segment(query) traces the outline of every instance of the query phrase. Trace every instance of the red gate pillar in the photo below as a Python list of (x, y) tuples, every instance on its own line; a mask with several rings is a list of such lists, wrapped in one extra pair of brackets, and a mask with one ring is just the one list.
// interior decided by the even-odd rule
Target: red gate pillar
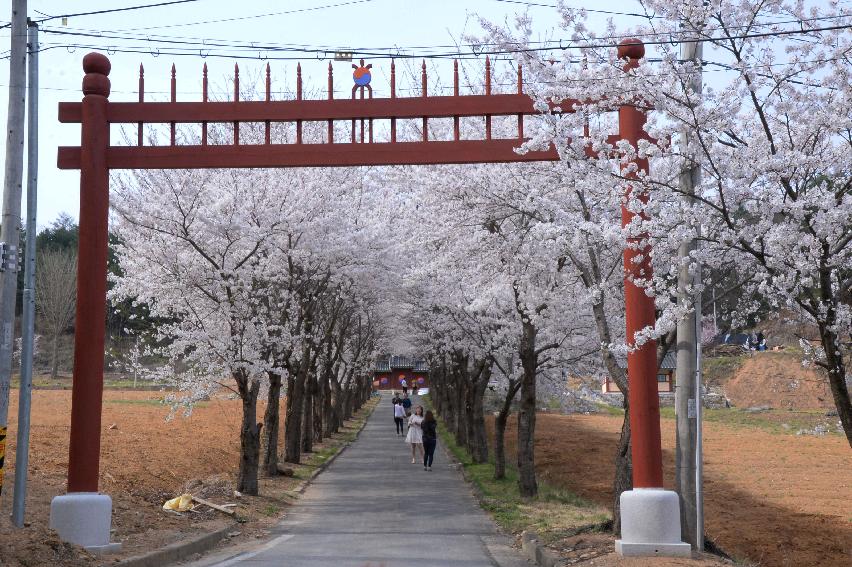
[[(616, 552), (626, 556), (691, 556), (691, 546), (681, 541), (679, 501), (676, 493), (663, 489), (659, 402), (656, 377), (657, 373), (656, 341), (647, 341), (640, 347), (634, 350), (636, 332), (655, 324), (655, 299), (635, 283), (635, 279), (648, 280), (652, 276), (651, 247), (646, 241), (647, 233), (630, 237), (624, 252), (626, 338), (631, 349), (627, 356), (631, 439), (634, 489), (620, 494), (621, 526), (621, 539), (616, 541)], [(646, 120), (645, 112), (630, 104), (619, 107), (619, 123), (620, 137), (637, 149), (640, 139), (647, 138), (644, 128)], [(625, 39), (618, 47), (618, 58), (627, 60), (624, 72), (636, 69), (645, 53), (644, 45), (638, 39)], [(633, 197), (646, 204), (650, 196), (644, 190), (628, 186), (622, 206), (622, 227), (627, 226), (637, 215), (627, 208), (627, 200)], [(648, 159), (637, 157), (623, 167), (626, 179), (637, 179), (648, 170)], [(646, 213), (640, 212), (641, 218), (646, 219)]]
[[(656, 341), (647, 341), (640, 348), (633, 350), (635, 332), (655, 324), (655, 299), (634, 283), (636, 279), (649, 280), (653, 272), (650, 259), (651, 247), (645, 241), (647, 233), (629, 238), (624, 254), (626, 338), (631, 349), (627, 358), (629, 389), (630, 420), (632, 441), (633, 485), (638, 488), (663, 487), (659, 403), (656, 378), (657, 372)], [(630, 142), (631, 146), (637, 149), (639, 140), (646, 137), (644, 130), (646, 114), (631, 104), (619, 107), (619, 127), (620, 137)], [(618, 48), (619, 59), (629, 58), (624, 71), (637, 68), (645, 50), (641, 43), (623, 43)], [(648, 159), (638, 157), (625, 167), (625, 178), (638, 180), (639, 174), (648, 172)], [(630, 198), (634, 188), (628, 187), (622, 207), (622, 227), (627, 226), (637, 214), (628, 209), (626, 201)], [(632, 195), (644, 204), (648, 202), (648, 193), (644, 191)], [(642, 212), (641, 217), (646, 220), (646, 215)]]
[(80, 204), (75, 342), (68, 475), (68, 494), (54, 498), (51, 504), (50, 524), (63, 540), (101, 551), (115, 550), (120, 544), (109, 544), (111, 518), (111, 497), (98, 493), (103, 379), (108, 245), (109, 172), (106, 155), (109, 144), (109, 127), (107, 109), (110, 84), (108, 75), (112, 66), (106, 57), (97, 53), (90, 53), (82, 59), (84, 68), (81, 134)]

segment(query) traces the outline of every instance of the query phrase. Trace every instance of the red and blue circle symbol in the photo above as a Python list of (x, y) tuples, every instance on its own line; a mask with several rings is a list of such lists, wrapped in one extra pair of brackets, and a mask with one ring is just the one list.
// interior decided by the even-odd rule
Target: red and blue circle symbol
[(371, 72), (369, 66), (363, 66), (356, 67), (353, 73), (353, 79), (356, 86), (360, 87), (364, 87), (368, 86), (371, 80)]

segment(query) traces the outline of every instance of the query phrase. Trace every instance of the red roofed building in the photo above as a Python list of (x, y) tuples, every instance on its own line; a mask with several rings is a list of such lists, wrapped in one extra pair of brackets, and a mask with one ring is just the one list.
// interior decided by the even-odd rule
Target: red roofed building
[(410, 389), (416, 381), (418, 387), (428, 387), (429, 367), (425, 360), (401, 356), (392, 355), (380, 358), (375, 363), (375, 381), (378, 381), (378, 390), (401, 390), (401, 380), (405, 379)]

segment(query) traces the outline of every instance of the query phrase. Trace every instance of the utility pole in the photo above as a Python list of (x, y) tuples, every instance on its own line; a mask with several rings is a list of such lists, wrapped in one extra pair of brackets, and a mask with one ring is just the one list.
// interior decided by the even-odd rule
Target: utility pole
[[(690, 272), (690, 255), (696, 248), (696, 240), (692, 239), (679, 246), (678, 301), (679, 305), (691, 305), (695, 308), (679, 322), (677, 330), (676, 409), (677, 440), (676, 445), (676, 478), (680, 505), (682, 538), (697, 550), (704, 550), (703, 529), (698, 524), (697, 510), (701, 508), (697, 492), (698, 488), (696, 464), (701, 457), (696, 453), (696, 442), (698, 434), (701, 396), (695, 394), (700, 391), (698, 381), (700, 344), (698, 338), (698, 329), (701, 322), (700, 296), (696, 292), (700, 283), (700, 272), (696, 267)], [(684, 197), (692, 204), (696, 186), (700, 184), (700, 168), (690, 161), (689, 140), (693, 136), (688, 126), (682, 130), (681, 147), (685, 162), (679, 178), (679, 185)], [(681, 41), (681, 62), (690, 62), (699, 66), (702, 58), (702, 43), (697, 41)], [(703, 88), (700, 65), (692, 74), (689, 85), (690, 97), (699, 97)]]
[(34, 345), (36, 242), (37, 183), (38, 179), (38, 55), (39, 50), (38, 35), (38, 23), (28, 20), (28, 105), (27, 189), (26, 242), (25, 246), (22, 332), (16, 460), (12, 513), (12, 523), (18, 528), (24, 527), (28, 469), (32, 380)]
[(2, 494), (5, 465), (4, 461), (8, 423), (8, 416), (14, 334), (15, 310), (17, 286), (17, 252), (19, 241), (24, 145), (27, 41), (26, 0), (12, 0), (9, 92), (5, 167), (2, 216), (0, 220), (0, 291), (0, 495)]

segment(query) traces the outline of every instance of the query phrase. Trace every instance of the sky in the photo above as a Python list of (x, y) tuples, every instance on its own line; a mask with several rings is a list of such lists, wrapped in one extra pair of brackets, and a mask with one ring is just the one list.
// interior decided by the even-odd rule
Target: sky
[[(62, 212), (77, 218), (79, 206), (79, 171), (59, 171), (56, 166), (57, 146), (79, 146), (79, 124), (58, 124), (58, 102), (81, 100), (82, 56), (91, 51), (102, 51), (112, 62), (110, 101), (137, 101), (138, 67), (144, 64), (146, 100), (167, 100), (171, 65), (176, 64), (178, 101), (201, 101), (201, 67), (208, 64), (211, 91), (225, 92), (236, 61), (240, 67), (241, 82), (256, 78), (258, 90), (262, 89), (262, 74), (267, 61), (271, 67), (274, 89), (294, 89), (296, 60), (282, 61), (273, 57), (293, 57), (301, 61), (306, 89), (325, 90), (327, 65), (336, 47), (355, 51), (356, 60), (367, 47), (395, 48), (397, 53), (417, 56), (428, 53), (449, 53), (455, 49), (432, 47), (464, 44), (466, 35), (482, 36), (478, 16), (497, 22), (511, 20), (516, 12), (529, 10), (539, 41), (560, 38), (555, 0), (532, 0), (528, 3), (514, 0), (250, 0), (239, 3), (223, 0), (199, 0), (194, 2), (122, 12), (52, 19), (41, 23), (39, 65), (39, 154), (38, 227), (48, 226)], [(157, 3), (164, 0), (29, 0), (28, 16), (35, 20), (66, 14)], [(642, 13), (637, 0), (569, 0), (568, 5), (604, 11)], [(372, 65), (375, 96), (387, 96), (390, 60), (364, 57)], [(640, 17), (591, 13), (589, 22), (603, 31), (610, 16), (620, 30), (643, 23)], [(6, 123), (9, 76), (8, 58), (0, 60), (0, 118)], [(334, 62), (335, 86), (348, 93), (352, 70), (349, 62)], [(436, 72), (445, 85), (453, 79), (450, 59), (430, 60), (430, 82)], [(309, 46), (311, 53), (275, 52), (263, 47), (268, 44)], [(11, 39), (9, 27), (0, 31), (0, 57), (7, 54)], [(11, 18), (11, 0), (0, 2), (0, 26)], [(241, 44), (239, 51), (208, 45), (214, 43)], [(5, 136), (0, 139), (0, 155), (5, 156)], [(168, 47), (179, 49), (184, 55), (167, 54)], [(118, 131), (113, 130), (113, 144), (119, 143)], [(467, 49), (467, 57), (476, 57)]]

